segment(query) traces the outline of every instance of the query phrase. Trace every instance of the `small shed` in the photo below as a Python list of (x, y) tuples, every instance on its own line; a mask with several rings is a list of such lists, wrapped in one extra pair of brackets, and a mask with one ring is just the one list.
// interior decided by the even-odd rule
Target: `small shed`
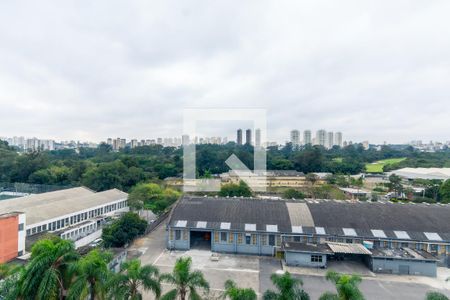
[(332, 254), (330, 248), (325, 244), (309, 244), (297, 242), (284, 242), (282, 245), (282, 250), (284, 251), (285, 257), (284, 257), (286, 265), (291, 266), (309, 267), (313, 267), (326, 268), (327, 262), (327, 254)]
[(415, 275), (436, 277), (437, 273), (437, 258), (425, 251), (415, 250), (408, 248), (402, 248), (398, 249), (378, 249), (372, 250), (372, 255), (369, 266), (372, 271), (378, 273), (396, 274), (405, 275)]

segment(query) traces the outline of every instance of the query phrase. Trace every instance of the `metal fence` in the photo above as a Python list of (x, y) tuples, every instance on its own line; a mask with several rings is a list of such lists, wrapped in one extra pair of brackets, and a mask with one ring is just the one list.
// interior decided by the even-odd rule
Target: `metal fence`
[(21, 194), (37, 194), (55, 191), (70, 188), (74, 186), (69, 186), (51, 185), (35, 184), (23, 183), (15, 182), (17, 183), (4, 182), (0, 182), (0, 192), (9, 192)]

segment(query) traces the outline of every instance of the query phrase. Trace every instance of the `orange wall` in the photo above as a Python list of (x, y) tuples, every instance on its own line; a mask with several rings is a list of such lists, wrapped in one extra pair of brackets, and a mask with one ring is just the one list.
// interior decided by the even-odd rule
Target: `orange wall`
[(16, 257), (18, 253), (18, 215), (14, 216), (2, 217), (0, 219), (0, 263), (6, 262)]

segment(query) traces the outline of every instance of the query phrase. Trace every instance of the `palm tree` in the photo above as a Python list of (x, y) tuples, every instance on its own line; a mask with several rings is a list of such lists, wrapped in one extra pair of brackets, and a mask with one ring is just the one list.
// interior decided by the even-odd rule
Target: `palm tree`
[(227, 280), (225, 283), (225, 287), (224, 298), (228, 298), (227, 297), (231, 300), (256, 300), (257, 296), (254, 290), (250, 288), (238, 288), (235, 282), (231, 280)]
[(149, 265), (142, 266), (140, 260), (135, 259), (124, 262), (122, 265), (120, 273), (114, 275), (109, 283), (112, 291), (111, 296), (116, 299), (122, 299), (137, 300), (142, 299), (142, 290), (151, 291), (159, 298), (161, 293), (160, 283), (158, 278), (159, 274), (159, 271), (156, 267)]
[(39, 240), (32, 248), (30, 261), (21, 274), (18, 282), (20, 289), (19, 296), (24, 298), (47, 299), (63, 299), (66, 293), (68, 269), (69, 265), (77, 260), (79, 256), (76, 251), (72, 241), (64, 240), (57, 238)]
[(201, 298), (197, 290), (199, 288), (209, 292), (209, 283), (205, 279), (203, 275), (200, 271), (195, 271), (191, 272), (191, 268), (192, 260), (190, 257), (182, 258), (177, 259), (172, 274), (165, 274), (161, 275), (161, 280), (169, 283), (175, 285), (175, 289), (173, 289), (162, 296), (161, 300), (175, 300), (179, 296), (181, 300), (185, 300), (189, 291), (189, 299), (194, 300), (202, 299)]
[(449, 298), (443, 294), (438, 292), (428, 292), (426, 295), (426, 300), (449, 300)]
[(89, 293), (89, 300), (94, 300), (98, 296), (103, 295), (108, 277), (110, 276), (110, 272), (108, 268), (108, 263), (111, 261), (112, 257), (111, 253), (107, 252), (102, 252), (96, 249), (91, 251), (70, 267), (70, 273), (74, 275), (75, 277), (68, 292), (67, 299), (85, 299)]
[(337, 290), (337, 294), (332, 293), (328, 292), (324, 293), (318, 300), (364, 300), (364, 297), (361, 292), (358, 288), (358, 286), (362, 280), (360, 276), (352, 275), (341, 274), (333, 271), (328, 271), (326, 275), (326, 279), (334, 283)]
[(285, 272), (283, 275), (273, 274), (271, 276), (271, 280), (275, 286), (279, 290), (276, 292), (271, 290), (267, 290), (264, 294), (263, 299), (266, 300), (309, 300), (310, 298), (308, 294), (302, 288), (303, 284), (302, 280), (292, 277), (289, 272)]

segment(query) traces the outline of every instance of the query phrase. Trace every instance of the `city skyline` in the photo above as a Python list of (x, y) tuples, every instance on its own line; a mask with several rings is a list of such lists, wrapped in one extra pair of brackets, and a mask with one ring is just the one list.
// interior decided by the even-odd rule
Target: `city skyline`
[[(358, 2), (348, 6), (337, 3), (291, 3), (285, 6), (266, 1), (257, 4), (241, 3), (238, 11), (232, 6), (212, 2), (207, 6), (189, 3), (130, 3), (123, 7), (111, 4), (106, 15), (101, 4), (88, 7), (78, 2), (72, 5), (32, 3), (24, 7), (18, 3), (0, 3), (0, 86), (0, 135), (13, 136), (23, 135), (62, 140), (70, 139), (99, 141), (111, 136), (146, 138), (150, 136), (182, 136), (182, 113), (184, 108), (267, 108), (268, 137), (279, 142), (285, 141), (291, 128), (335, 128), (345, 133), (349, 140), (369, 140), (375, 143), (405, 143), (411, 140), (448, 140), (448, 124), (450, 84), (450, 43), (443, 37), (450, 35), (450, 24), (446, 12), (450, 10), (449, 1), (418, 2), (414, 4), (394, 3), (380, 1), (371, 5)], [(232, 126), (227, 135), (231, 138), (236, 127)], [(174, 21), (168, 27), (165, 19)], [(9, 29), (14, 23), (14, 35)]]

